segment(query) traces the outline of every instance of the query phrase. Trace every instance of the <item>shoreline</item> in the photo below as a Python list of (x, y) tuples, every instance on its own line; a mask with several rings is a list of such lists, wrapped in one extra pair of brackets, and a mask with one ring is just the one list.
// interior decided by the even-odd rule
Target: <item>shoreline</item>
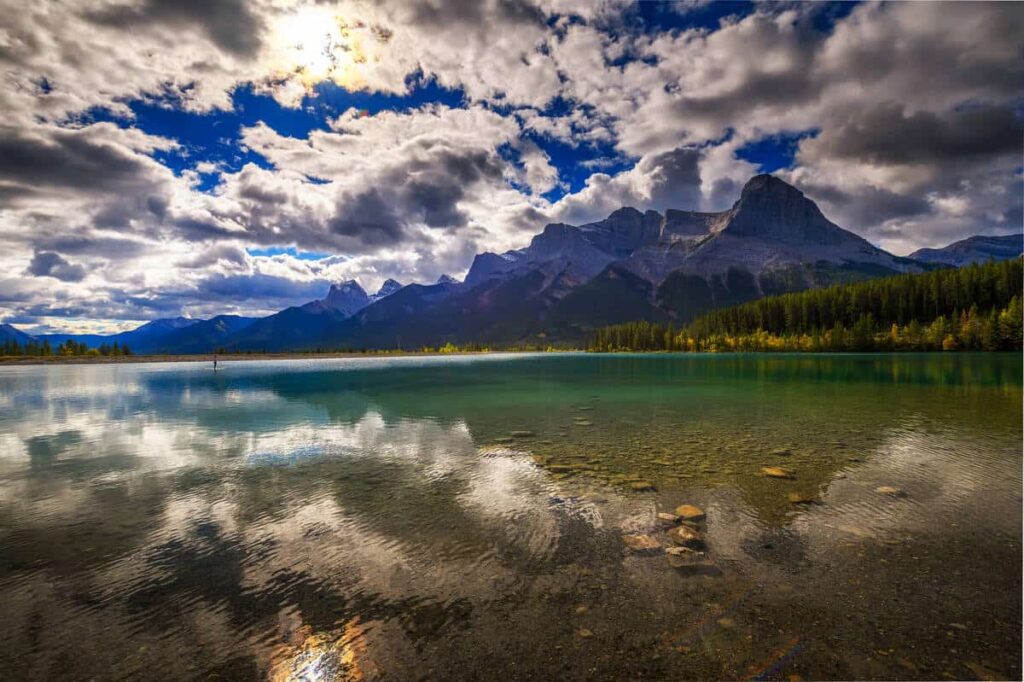
[[(273, 360), (320, 359), (382, 358), (387, 357), (414, 357), (485, 355), (523, 353), (536, 353), (545, 351), (505, 350), (482, 351), (430, 352), (406, 351), (338, 352), (330, 353), (305, 353), (301, 352), (269, 353), (217, 354), (217, 363)], [(212, 362), (214, 357), (212, 353), (205, 354), (173, 355), (92, 356), (10, 356), (0, 357), (0, 367), (7, 366), (65, 364), (130, 364), (184, 362)], [(585, 352), (577, 350), (566, 350), (558, 352)]]
[[(218, 363), (277, 360), (348, 359), (361, 358), (463, 356), (478, 356), (512, 354), (540, 354), (553, 352), (541, 350), (487, 350), (483, 351), (426, 352), (414, 351), (389, 351), (310, 353), (298, 352), (274, 353), (217, 354)], [(643, 351), (590, 351), (582, 349), (559, 349), (554, 353), (571, 353), (593, 355), (643, 355), (656, 356), (663, 355), (844, 355), (901, 355), (928, 354), (932, 355), (1019, 354), (1017, 350), (939, 351), (934, 350), (858, 351), (668, 351), (663, 350)], [(214, 356), (211, 352), (206, 354), (176, 355), (90, 356), (0, 356), (0, 366), (119, 364), (168, 363), (179, 362), (203, 362), (212, 363)]]

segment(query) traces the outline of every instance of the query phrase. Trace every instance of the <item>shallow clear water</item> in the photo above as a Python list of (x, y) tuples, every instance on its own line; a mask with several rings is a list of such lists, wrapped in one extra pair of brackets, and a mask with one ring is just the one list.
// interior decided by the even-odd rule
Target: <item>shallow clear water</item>
[[(0, 367), (0, 669), (5, 679), (788, 679), (929, 679), (1021, 676), (1022, 361), (1019, 355), (711, 356), (536, 355), (231, 363), (215, 374), (205, 363)], [(654, 516), (686, 502), (703, 507), (704, 556), (629, 551), (622, 535), (647, 534), (666, 546), (665, 525)], [(782, 467), (793, 479), (765, 477), (764, 466)]]

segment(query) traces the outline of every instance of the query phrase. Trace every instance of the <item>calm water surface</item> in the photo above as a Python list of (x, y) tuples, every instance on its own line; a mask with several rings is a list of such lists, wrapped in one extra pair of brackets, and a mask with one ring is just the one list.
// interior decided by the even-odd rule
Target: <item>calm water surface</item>
[[(642, 356), (547, 355), (232, 363), (216, 374), (205, 364), (0, 367), (0, 676), (6, 679), (786, 679), (956, 679), (1021, 677), (1022, 362), (1019, 355), (729, 356)], [(666, 524), (655, 517), (685, 502), (703, 507), (704, 556), (629, 551), (622, 536), (643, 533), (666, 545)], [(760, 469), (773, 466), (790, 471), (793, 479), (767, 478)]]

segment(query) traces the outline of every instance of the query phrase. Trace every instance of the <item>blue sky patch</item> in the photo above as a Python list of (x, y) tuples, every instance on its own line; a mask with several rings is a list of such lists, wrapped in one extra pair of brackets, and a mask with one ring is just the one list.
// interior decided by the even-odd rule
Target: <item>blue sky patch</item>
[(736, 157), (754, 164), (758, 165), (760, 172), (771, 172), (792, 167), (800, 140), (817, 135), (817, 129), (791, 133), (782, 133), (762, 138), (740, 147), (736, 152)]
[(246, 251), (250, 256), (259, 257), (269, 257), (281, 255), (288, 255), (300, 260), (320, 260), (328, 257), (332, 254), (315, 252), (303, 251), (299, 250), (293, 246), (287, 247), (247, 248)]
[[(106, 109), (94, 109), (75, 120), (84, 123), (111, 121), (122, 127), (134, 127), (146, 133), (174, 139), (181, 144), (180, 149), (154, 152), (153, 157), (177, 175), (201, 162), (213, 163), (226, 172), (236, 172), (249, 162), (266, 169), (274, 167), (260, 155), (242, 148), (240, 129), (263, 123), (281, 135), (305, 140), (313, 130), (329, 130), (329, 121), (350, 108), (364, 110), (372, 115), (385, 110), (409, 110), (436, 103), (455, 108), (463, 106), (465, 98), (461, 91), (443, 88), (434, 81), (417, 74), (406, 79), (411, 91), (406, 95), (350, 92), (330, 82), (317, 84), (314, 94), (305, 97), (298, 108), (284, 107), (269, 95), (256, 93), (251, 85), (240, 86), (232, 94), (233, 110), (198, 113), (181, 110), (173, 98), (153, 98), (128, 102), (134, 118), (116, 116)], [(219, 174), (211, 173), (201, 176), (200, 191), (209, 191), (218, 184)], [(310, 178), (311, 183), (324, 182), (317, 178)]]

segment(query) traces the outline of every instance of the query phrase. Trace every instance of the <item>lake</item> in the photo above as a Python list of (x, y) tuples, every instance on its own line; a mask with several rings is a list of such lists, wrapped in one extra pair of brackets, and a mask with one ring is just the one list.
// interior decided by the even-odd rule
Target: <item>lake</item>
[[(619, 355), (539, 354), (227, 363), (218, 373), (202, 363), (0, 367), (0, 669), (6, 679), (675, 679), (1019, 679), (1021, 675), (1022, 360), (1020, 355)], [(659, 516), (685, 503), (704, 511), (685, 523)]]

